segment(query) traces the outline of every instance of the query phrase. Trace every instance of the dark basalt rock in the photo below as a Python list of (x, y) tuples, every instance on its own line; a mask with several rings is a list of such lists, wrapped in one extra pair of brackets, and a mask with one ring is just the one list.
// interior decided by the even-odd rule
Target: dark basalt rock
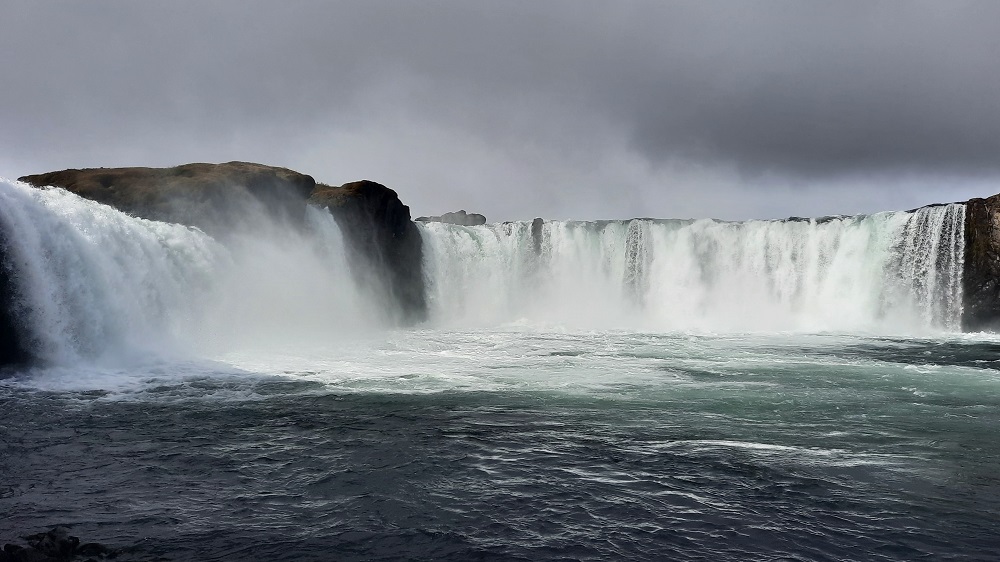
[(792, 216), (783, 220), (786, 222), (814, 222), (817, 224), (825, 224), (837, 220), (845, 219), (845, 215), (829, 215), (831, 216), (811, 217), (804, 217)]
[(48, 531), (23, 537), (28, 546), (6, 543), (0, 553), (0, 562), (43, 562), (72, 561), (84, 558), (91, 560), (112, 559), (117, 557), (120, 552), (96, 543), (87, 543), (81, 546), (79, 538), (69, 535), (69, 529), (63, 527), (55, 527)]
[(476, 226), (486, 224), (487, 220), (484, 215), (474, 213), (470, 214), (463, 210), (455, 212), (451, 212), (438, 216), (424, 216), (413, 219), (418, 222), (437, 222), (465, 226)]
[(69, 535), (69, 530), (64, 527), (56, 527), (45, 533), (40, 533), (25, 537), (29, 545), (34, 549), (44, 555), (58, 559), (68, 559), (72, 557), (80, 542), (77, 537)]
[(422, 243), (419, 230), (411, 220), (409, 208), (400, 201), (395, 191), (375, 182), (364, 180), (336, 187), (318, 183), (309, 200), (312, 204), (329, 209), (341, 227), (355, 274), (360, 276), (362, 283), (381, 283), (392, 300), (398, 304), (402, 314), (401, 320), (406, 325), (426, 320), (427, 313), (422, 266)]
[(985, 198), (970, 199), (966, 204), (965, 227), (965, 249), (963, 281), (964, 308), (962, 318), (962, 329), (967, 331), (996, 330), (1000, 329), (1000, 194)]
[(305, 213), (305, 202), (316, 185), (313, 178), (288, 169), (244, 162), (230, 162), (222, 164), (193, 163), (170, 168), (145, 168), (141, 167), (82, 169), (71, 169), (21, 177), (20, 180), (38, 187), (47, 186), (61, 187), (88, 199), (109, 205), (137, 217), (196, 226), (208, 232), (216, 233), (242, 224), (255, 211), (300, 223)]
[(533, 243), (533, 247), (536, 255), (541, 253), (543, 238), (543, 228), (544, 222), (542, 218), (536, 218), (532, 220), (531, 229), (531, 235)]
[(23, 339), (24, 331), (14, 307), (15, 286), (14, 285), (15, 267), (11, 250), (8, 243), (8, 236), (14, 235), (9, 231), (1, 218), (0, 221), (0, 365), (14, 365), (28, 362), (31, 356)]

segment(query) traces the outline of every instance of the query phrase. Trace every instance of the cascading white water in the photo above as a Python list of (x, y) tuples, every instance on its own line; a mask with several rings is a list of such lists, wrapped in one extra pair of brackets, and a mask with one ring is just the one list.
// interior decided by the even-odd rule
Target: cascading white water
[(679, 221), (546, 222), (539, 240), (533, 240), (530, 223), (520, 222), (468, 227), (431, 223), (421, 225), (425, 246), (425, 262), (432, 319), (443, 324), (484, 324), (524, 321), (592, 328), (616, 327), (716, 331), (804, 330), (839, 330), (892, 331), (957, 330), (960, 324), (962, 259), (964, 248), (964, 205), (956, 204), (903, 212), (812, 220), (722, 222), (713, 220)]
[(135, 218), (104, 205), (94, 203), (59, 188), (39, 189), (0, 178), (0, 220), (13, 293), (8, 300), (33, 356), (51, 364), (74, 364), (80, 360), (111, 359), (139, 351), (165, 352), (177, 347), (216, 350), (313, 337), (321, 339), (345, 330), (356, 330), (371, 317), (348, 274), (340, 230), (329, 213), (309, 208), (306, 231), (297, 231), (259, 217), (247, 217), (247, 228), (233, 232), (224, 245), (196, 228)]
[[(431, 317), (439, 325), (493, 325), (524, 321), (587, 329), (621, 328), (712, 331), (831, 330), (897, 331), (958, 330), (960, 322), (965, 207), (959, 204), (894, 213), (813, 221), (664, 221), (548, 222), (535, 234), (527, 221), (472, 227), (421, 223)], [(139, 219), (58, 189), (38, 189), (5, 180), (0, 181), (0, 225), (13, 294), (5, 301), (22, 326), (33, 355), (49, 362), (67, 364), (142, 350), (264, 348), (283, 341), (323, 343), (338, 334), (377, 324), (382, 315), (351, 278), (338, 225), (328, 213), (310, 208), (303, 231), (253, 216), (222, 243), (195, 228)]]
[(2, 181), (0, 185), (0, 221), (6, 229), (7, 259), (12, 261), (14, 292), (11, 305), (22, 326), (33, 354), (50, 363), (72, 363), (82, 357), (96, 357), (110, 349), (162, 345), (166, 337), (179, 331), (179, 326), (189, 324), (187, 317), (197, 306), (198, 288), (210, 285), (218, 248), (213, 240), (199, 231), (187, 227), (136, 219), (107, 207), (91, 203), (61, 189), (33, 189), (21, 183)]
[(894, 250), (895, 259), (893, 266), (902, 280), (909, 280), (908, 284), (904, 283), (925, 324), (934, 325), (950, 330), (960, 330), (962, 309), (962, 278), (965, 242), (964, 233), (965, 205), (953, 204), (944, 206), (919, 209), (907, 222)]

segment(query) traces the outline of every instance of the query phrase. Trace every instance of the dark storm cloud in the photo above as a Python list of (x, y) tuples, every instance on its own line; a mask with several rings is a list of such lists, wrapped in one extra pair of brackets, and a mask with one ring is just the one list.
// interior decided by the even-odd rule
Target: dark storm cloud
[[(408, 13), (390, 28), (391, 42), (373, 41), (380, 53), (393, 53), (400, 36), (407, 68), (453, 83), (451, 87), (473, 86), (508, 97), (543, 92), (552, 103), (576, 105), (626, 127), (635, 145), (653, 161), (671, 157), (732, 161), (752, 171), (764, 170), (829, 173), (916, 167), (933, 170), (996, 170), (1000, 147), (1000, 4), (992, 3), (755, 2), (709, 3), (575, 3), (559, 5), (545, 4), (478, 14), (472, 7), (461, 13), (451, 9), (420, 18)], [(453, 26), (444, 26), (451, 14)]]
[[(1000, 150), (1000, 4), (832, 3), (828, 6), (798, 2), (763, 17), (752, 3), (744, 3), (741, 15), (720, 25), (705, 12), (696, 17), (686, 38), (694, 54), (703, 54), (704, 65), (685, 70), (685, 57), (665, 54), (667, 71), (655, 74), (630, 106), (642, 111), (625, 113), (635, 120), (638, 142), (651, 156), (662, 150), (707, 157), (730, 158), (750, 169), (790, 170), (808, 173), (851, 172), (901, 167), (938, 171), (997, 170)], [(672, 75), (679, 76), (685, 85), (673, 87)], [(648, 97), (658, 91), (664, 98)]]
[[(53, 167), (131, 164), (166, 165), (188, 160), (255, 159), (282, 165), (309, 164), (320, 179), (343, 181), (356, 178), (322, 176), (323, 146), (365, 162), (369, 153), (384, 153), (368, 176), (419, 177), (433, 199), (435, 182), (479, 181), (484, 192), (495, 192), (515, 181), (536, 183), (526, 202), (556, 206), (558, 197), (540, 192), (557, 177), (600, 198), (598, 185), (583, 186), (589, 177), (635, 172), (621, 181), (640, 183), (677, 170), (734, 170), (750, 184), (787, 185), (870, 175), (929, 173), (950, 177), (991, 177), (1000, 171), (1000, 2), (494, 2), (233, 2), (6, 2), (0, 18), (0, 139), (5, 166)], [(661, 195), (650, 189), (630, 195), (633, 209), (656, 202)], [(514, 205), (481, 193), (476, 201), (513, 211)], [(503, 180), (483, 178), (513, 165), (521, 168)], [(423, 126), (425, 139), (410, 137)]]

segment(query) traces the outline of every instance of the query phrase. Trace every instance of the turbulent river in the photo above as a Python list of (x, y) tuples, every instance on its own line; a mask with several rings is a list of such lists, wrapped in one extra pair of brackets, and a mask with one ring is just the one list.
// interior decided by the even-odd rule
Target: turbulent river
[(0, 215), (12, 309), (41, 365), (3, 371), (0, 383), (0, 542), (65, 524), (76, 536), (122, 549), (121, 559), (218, 560), (994, 560), (1000, 558), (1000, 335), (960, 333), (963, 205), (807, 221), (634, 221), (515, 223), (480, 226), (422, 225), (430, 319), (415, 328), (390, 328), (392, 315), (376, 291), (351, 277), (338, 227), (329, 214), (313, 209), (304, 231), (256, 221), (220, 240), (192, 228), (137, 219), (55, 189), (41, 190), (6, 180), (0, 183)]

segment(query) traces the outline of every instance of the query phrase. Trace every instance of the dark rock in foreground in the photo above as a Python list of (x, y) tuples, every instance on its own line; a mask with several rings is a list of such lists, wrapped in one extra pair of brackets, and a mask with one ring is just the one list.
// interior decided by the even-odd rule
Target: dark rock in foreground
[(476, 226), (486, 224), (487, 220), (484, 215), (474, 213), (470, 214), (463, 210), (455, 212), (451, 212), (438, 216), (426, 216), (418, 217), (414, 220), (418, 222), (437, 222), (465, 226)]
[(260, 213), (283, 220), (301, 222), (305, 209), (304, 202), (315, 187), (314, 178), (288, 169), (243, 162), (230, 162), (222, 164), (193, 163), (170, 168), (149, 168), (139, 167), (117, 168), (75, 169), (25, 176), (19, 180), (39, 187), (50, 186), (61, 187), (88, 199), (109, 205), (138, 217), (195, 226), (212, 233), (236, 227)]
[(420, 232), (410, 218), (409, 207), (403, 204), (395, 191), (375, 182), (364, 180), (343, 185), (338, 187), (318, 184), (309, 199), (312, 204), (329, 209), (341, 227), (355, 274), (366, 284), (381, 283), (399, 306), (404, 324), (425, 321), (427, 313), (422, 266), (422, 246)]
[(55, 527), (47, 532), (22, 537), (27, 541), (27, 546), (9, 543), (5, 544), (0, 554), (0, 562), (35, 562), (72, 561), (84, 558), (88, 560), (96, 560), (116, 558), (119, 553), (98, 543), (88, 543), (81, 545), (79, 537), (71, 536), (68, 529), (64, 527)]
[(1000, 194), (985, 198), (970, 199), (966, 204), (965, 227), (965, 257), (963, 277), (963, 301), (962, 328), (966, 331), (995, 330), (1000, 329)]

